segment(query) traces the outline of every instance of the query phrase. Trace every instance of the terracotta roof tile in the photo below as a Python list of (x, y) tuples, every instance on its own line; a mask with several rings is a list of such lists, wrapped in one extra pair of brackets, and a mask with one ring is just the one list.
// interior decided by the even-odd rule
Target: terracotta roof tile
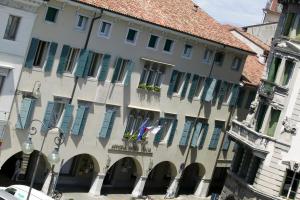
[(201, 38), (219, 43), (246, 51), (252, 52), (250, 48), (241, 42), (236, 38), (225, 28), (201, 9), (196, 7), (192, 0), (118, 0), (72, 0), (77, 2), (86, 4), (112, 11), (124, 15), (131, 17), (161, 26), (195, 36)]
[(246, 81), (250, 84), (257, 86), (260, 84), (260, 81), (263, 75), (264, 71), (264, 65), (259, 62), (257, 57), (252, 55), (249, 55), (246, 60), (245, 67), (244, 65), (243, 75), (246, 79)]

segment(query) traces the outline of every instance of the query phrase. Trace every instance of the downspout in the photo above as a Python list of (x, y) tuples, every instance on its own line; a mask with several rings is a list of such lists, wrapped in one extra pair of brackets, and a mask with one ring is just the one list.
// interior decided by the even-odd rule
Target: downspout
[[(85, 42), (83, 49), (86, 50), (90, 39), (91, 34), (95, 21), (101, 18), (102, 18), (103, 14), (103, 9), (101, 9), (100, 15), (96, 17), (96, 13), (94, 13), (94, 17), (93, 17), (90, 25), (89, 28), (88, 34), (86, 39)], [(78, 84), (78, 79), (79, 79), (76, 75), (73, 88), (71, 95), (71, 97), (69, 101), (69, 104), (73, 104), (72, 103), (76, 89), (76, 88)]]

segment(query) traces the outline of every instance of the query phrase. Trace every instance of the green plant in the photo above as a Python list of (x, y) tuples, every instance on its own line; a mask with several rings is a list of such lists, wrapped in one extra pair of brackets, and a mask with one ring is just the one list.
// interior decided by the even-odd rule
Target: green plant
[(124, 139), (129, 139), (131, 136), (130, 132), (125, 132), (123, 136)]
[(156, 92), (160, 92), (160, 87), (156, 86), (155, 85), (153, 91)]
[(154, 91), (154, 86), (150, 85), (147, 85), (146, 88), (148, 91)]
[(147, 85), (144, 83), (140, 83), (142, 84), (139, 84), (138, 88), (143, 89), (147, 89)]

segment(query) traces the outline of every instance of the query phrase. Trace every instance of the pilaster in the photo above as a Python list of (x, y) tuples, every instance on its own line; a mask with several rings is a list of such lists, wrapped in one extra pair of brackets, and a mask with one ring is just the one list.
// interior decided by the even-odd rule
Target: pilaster
[(165, 198), (170, 199), (172, 199), (176, 197), (178, 190), (179, 183), (180, 177), (175, 177), (171, 182), (171, 183), (167, 191), (167, 193), (165, 197)]
[(207, 196), (210, 182), (212, 180), (206, 179), (200, 179), (198, 185), (194, 194), (194, 195), (198, 197), (205, 198)]
[(133, 196), (131, 197), (137, 198), (141, 197), (143, 193), (144, 188), (147, 178), (146, 176), (140, 176), (142, 177), (138, 178), (138, 180), (133, 190), (131, 195)]
[(89, 194), (97, 196), (99, 196), (101, 191), (102, 185), (106, 174), (104, 173), (98, 173), (94, 179), (93, 183), (89, 191)]

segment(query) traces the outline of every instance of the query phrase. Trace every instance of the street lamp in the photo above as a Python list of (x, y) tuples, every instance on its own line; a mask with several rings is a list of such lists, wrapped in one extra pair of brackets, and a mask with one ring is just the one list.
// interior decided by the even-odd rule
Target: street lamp
[[(27, 200), (29, 200), (30, 196), (32, 190), (36, 175), (40, 159), (42, 155), (42, 152), (46, 138), (49, 132), (53, 132), (58, 133), (59, 136), (55, 137), (54, 144), (55, 142), (56, 146), (53, 151), (49, 154), (48, 159), (52, 166), (60, 161), (60, 158), (58, 153), (60, 145), (64, 142), (64, 139), (63, 132), (60, 128), (56, 127), (52, 129), (47, 131), (47, 132), (44, 136), (40, 150), (36, 161), (35, 166), (31, 180), (30, 185), (29, 192), (28, 190)], [(34, 146), (32, 142), (32, 136), (37, 134), (37, 128), (33, 126), (32, 125), (29, 131), (27, 140), (22, 144), (22, 150), (24, 154), (31, 154), (34, 150)], [(31, 126), (33, 122), (39, 122), (44, 128), (45, 124), (43, 122), (37, 119), (35, 119), (31, 121)]]

